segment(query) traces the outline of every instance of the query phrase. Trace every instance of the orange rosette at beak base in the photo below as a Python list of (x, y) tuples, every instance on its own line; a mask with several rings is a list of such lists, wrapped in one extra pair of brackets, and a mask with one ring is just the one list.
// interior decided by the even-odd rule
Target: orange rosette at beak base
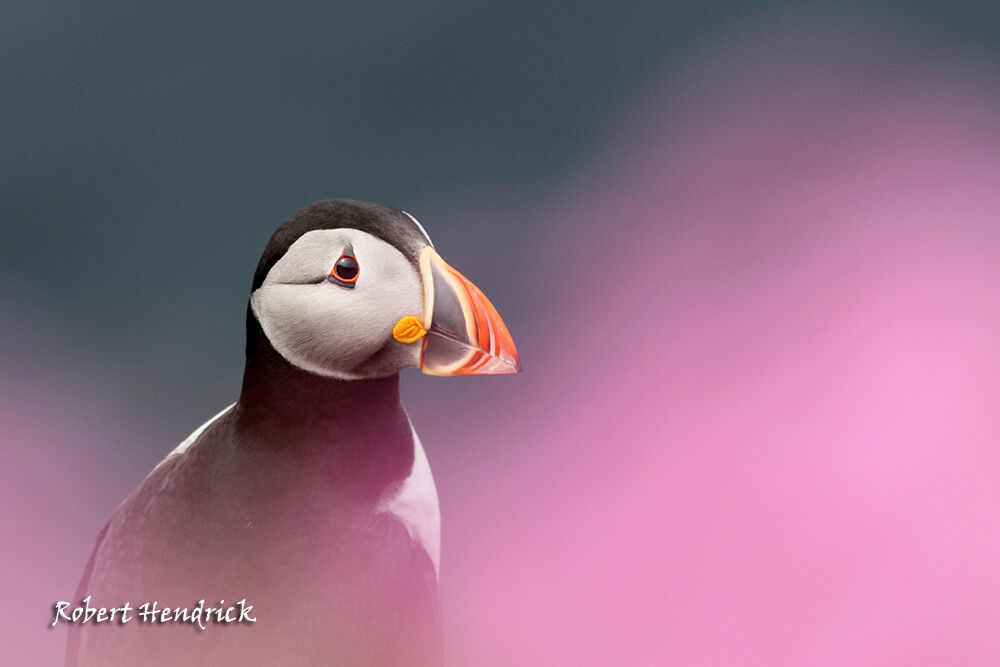
[(424, 322), (428, 323), (421, 356), (421, 368), (424, 373), (442, 376), (500, 374), (516, 373), (520, 371), (520, 363), (514, 342), (500, 315), (480, 289), (446, 262), (429, 246), (422, 253), (420, 263), (425, 292)]

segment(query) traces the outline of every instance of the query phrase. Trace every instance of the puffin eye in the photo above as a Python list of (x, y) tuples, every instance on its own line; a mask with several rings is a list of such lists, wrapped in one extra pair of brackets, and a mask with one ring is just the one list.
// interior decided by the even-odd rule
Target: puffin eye
[(347, 287), (354, 287), (359, 275), (360, 268), (352, 247), (348, 245), (336, 262), (328, 279), (332, 282)]

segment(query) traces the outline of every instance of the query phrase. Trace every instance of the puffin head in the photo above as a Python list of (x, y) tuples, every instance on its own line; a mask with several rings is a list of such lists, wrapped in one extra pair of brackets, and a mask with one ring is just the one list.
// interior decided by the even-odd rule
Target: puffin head
[(376, 204), (343, 199), (330, 199), (307, 206), (288, 218), (273, 234), (258, 264), (251, 291), (250, 312), (269, 343), (291, 365), (318, 375), (341, 379), (369, 379), (390, 376), (407, 367), (417, 367), (434, 376), (515, 373), (521, 370), (516, 349), (504, 322), (484, 294), (436, 253), (428, 236), (417, 220), (404, 211)]

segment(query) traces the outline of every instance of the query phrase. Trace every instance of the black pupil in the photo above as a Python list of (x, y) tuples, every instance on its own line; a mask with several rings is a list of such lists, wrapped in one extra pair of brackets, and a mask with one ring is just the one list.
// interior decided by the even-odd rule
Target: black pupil
[(336, 262), (335, 269), (337, 277), (343, 280), (352, 280), (358, 275), (359, 265), (354, 257), (347, 256), (343, 256)]

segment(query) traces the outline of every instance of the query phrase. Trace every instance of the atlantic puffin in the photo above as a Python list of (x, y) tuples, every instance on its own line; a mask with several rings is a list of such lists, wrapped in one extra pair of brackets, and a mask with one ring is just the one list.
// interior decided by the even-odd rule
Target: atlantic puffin
[[(133, 607), (129, 622), (71, 623), (67, 664), (205, 664), (440, 665), (444, 659), (438, 590), (440, 523), (437, 495), (426, 454), (399, 399), (399, 371), (409, 367), (442, 376), (515, 373), (521, 366), (508, 328), (484, 294), (438, 255), (422, 226), (411, 214), (384, 205), (332, 198), (307, 206), (284, 221), (267, 242), (253, 278), (246, 317), (246, 362), (239, 399), (200, 427), (171, 452), (118, 508), (100, 534), (73, 602), (95, 608)], [(139, 618), (139, 604), (155, 603), (162, 615)], [(190, 621), (199, 604), (215, 616)], [(242, 619), (220, 613), (238, 602)]]

